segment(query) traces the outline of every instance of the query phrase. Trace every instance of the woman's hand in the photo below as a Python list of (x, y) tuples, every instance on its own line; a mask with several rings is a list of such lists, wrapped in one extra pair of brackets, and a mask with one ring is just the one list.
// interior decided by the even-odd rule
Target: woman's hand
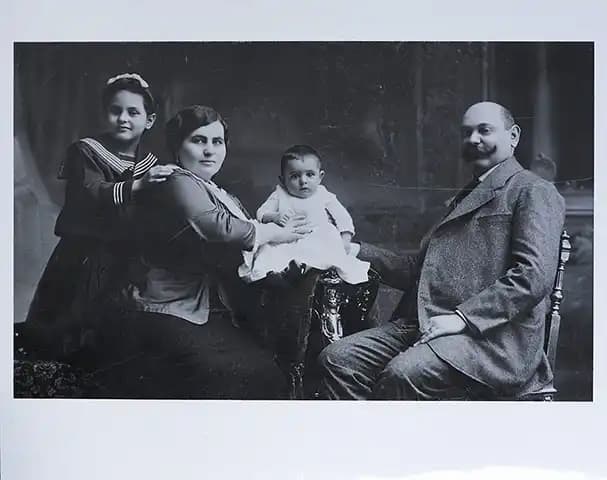
[(284, 227), (280, 227), (276, 225), (269, 239), (269, 243), (277, 244), (293, 242), (302, 238), (312, 232), (313, 226), (309, 221), (306, 216), (298, 214), (287, 221)]
[(296, 216), (296, 213), (290, 209), (283, 213), (277, 212), (265, 213), (261, 219), (262, 223), (274, 223), (281, 226), (285, 226), (288, 222), (290, 220)]
[(158, 165), (154, 166), (147, 171), (144, 176), (140, 178), (133, 181), (132, 191), (138, 191), (146, 188), (151, 184), (164, 182), (174, 171), (178, 166), (171, 164), (165, 165)]
[(297, 233), (300, 233), (304, 235), (311, 233), (314, 227), (312, 223), (305, 214), (295, 213), (287, 222), (283, 227), (287, 229), (291, 229)]

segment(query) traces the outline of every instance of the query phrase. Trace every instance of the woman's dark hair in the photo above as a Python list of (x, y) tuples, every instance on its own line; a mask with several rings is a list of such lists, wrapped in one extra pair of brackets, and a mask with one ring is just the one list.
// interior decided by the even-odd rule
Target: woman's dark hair
[(137, 75), (133, 75), (110, 79), (103, 89), (102, 96), (102, 106), (106, 111), (112, 98), (117, 92), (125, 90), (142, 96), (146, 113), (148, 115), (156, 112), (156, 102), (146, 82)]
[(166, 135), (167, 145), (171, 153), (175, 157), (183, 142), (192, 132), (200, 127), (208, 125), (216, 121), (220, 122), (224, 129), (224, 142), (228, 145), (228, 125), (217, 111), (210, 107), (199, 105), (194, 105), (185, 108), (176, 113), (166, 124)]
[(307, 155), (316, 157), (318, 164), (318, 168), (321, 169), (322, 165), (320, 154), (312, 147), (308, 145), (293, 145), (286, 150), (283, 154), (281, 158), (281, 174), (283, 174), (288, 161), (302, 158)]

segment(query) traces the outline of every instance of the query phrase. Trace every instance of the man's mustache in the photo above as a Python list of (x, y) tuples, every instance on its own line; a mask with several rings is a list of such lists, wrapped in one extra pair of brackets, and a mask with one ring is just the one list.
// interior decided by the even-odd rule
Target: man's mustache
[(462, 158), (467, 161), (471, 161), (488, 158), (494, 154), (497, 150), (497, 146), (489, 147), (485, 147), (481, 145), (466, 144), (462, 148)]

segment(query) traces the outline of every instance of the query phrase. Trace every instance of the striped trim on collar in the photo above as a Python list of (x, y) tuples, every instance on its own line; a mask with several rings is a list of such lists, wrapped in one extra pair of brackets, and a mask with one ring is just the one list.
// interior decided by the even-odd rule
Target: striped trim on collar
[(93, 138), (88, 137), (80, 140), (90, 146), (108, 166), (121, 175), (126, 171), (130, 169), (133, 170), (133, 177), (137, 177), (148, 171), (151, 167), (157, 163), (158, 159), (154, 154), (148, 153), (144, 158), (137, 162), (122, 159), (111, 152), (102, 144)]
[(149, 170), (152, 166), (156, 164), (158, 160), (156, 156), (152, 153), (148, 153), (146, 157), (139, 161), (135, 165), (133, 177), (137, 177), (143, 174)]
[(120, 174), (129, 169), (134, 167), (135, 162), (121, 159), (110, 151), (98, 141), (92, 138), (88, 137), (80, 140), (82, 142), (90, 146), (109, 167)]
[(113, 201), (116, 206), (122, 205), (125, 201), (124, 196), (124, 186), (125, 182), (118, 182), (114, 184), (113, 189)]

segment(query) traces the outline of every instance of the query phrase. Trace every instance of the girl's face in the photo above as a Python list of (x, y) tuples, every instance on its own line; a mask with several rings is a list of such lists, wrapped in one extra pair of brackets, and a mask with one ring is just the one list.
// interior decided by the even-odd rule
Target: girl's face
[(316, 191), (322, 180), (325, 172), (319, 168), (319, 159), (312, 155), (306, 155), (301, 158), (290, 160), (286, 164), (280, 180), (290, 195), (300, 198), (307, 198), (313, 195)]
[(224, 136), (224, 126), (218, 121), (200, 127), (189, 134), (183, 142), (178, 153), (178, 160), (182, 167), (190, 171), (205, 180), (210, 180), (222, 167), (226, 154), (226, 146)]
[(155, 114), (147, 114), (142, 96), (127, 90), (122, 90), (117, 92), (111, 99), (107, 107), (107, 119), (110, 135), (116, 140), (121, 143), (131, 143), (139, 140), (144, 132), (152, 127), (156, 118)]

